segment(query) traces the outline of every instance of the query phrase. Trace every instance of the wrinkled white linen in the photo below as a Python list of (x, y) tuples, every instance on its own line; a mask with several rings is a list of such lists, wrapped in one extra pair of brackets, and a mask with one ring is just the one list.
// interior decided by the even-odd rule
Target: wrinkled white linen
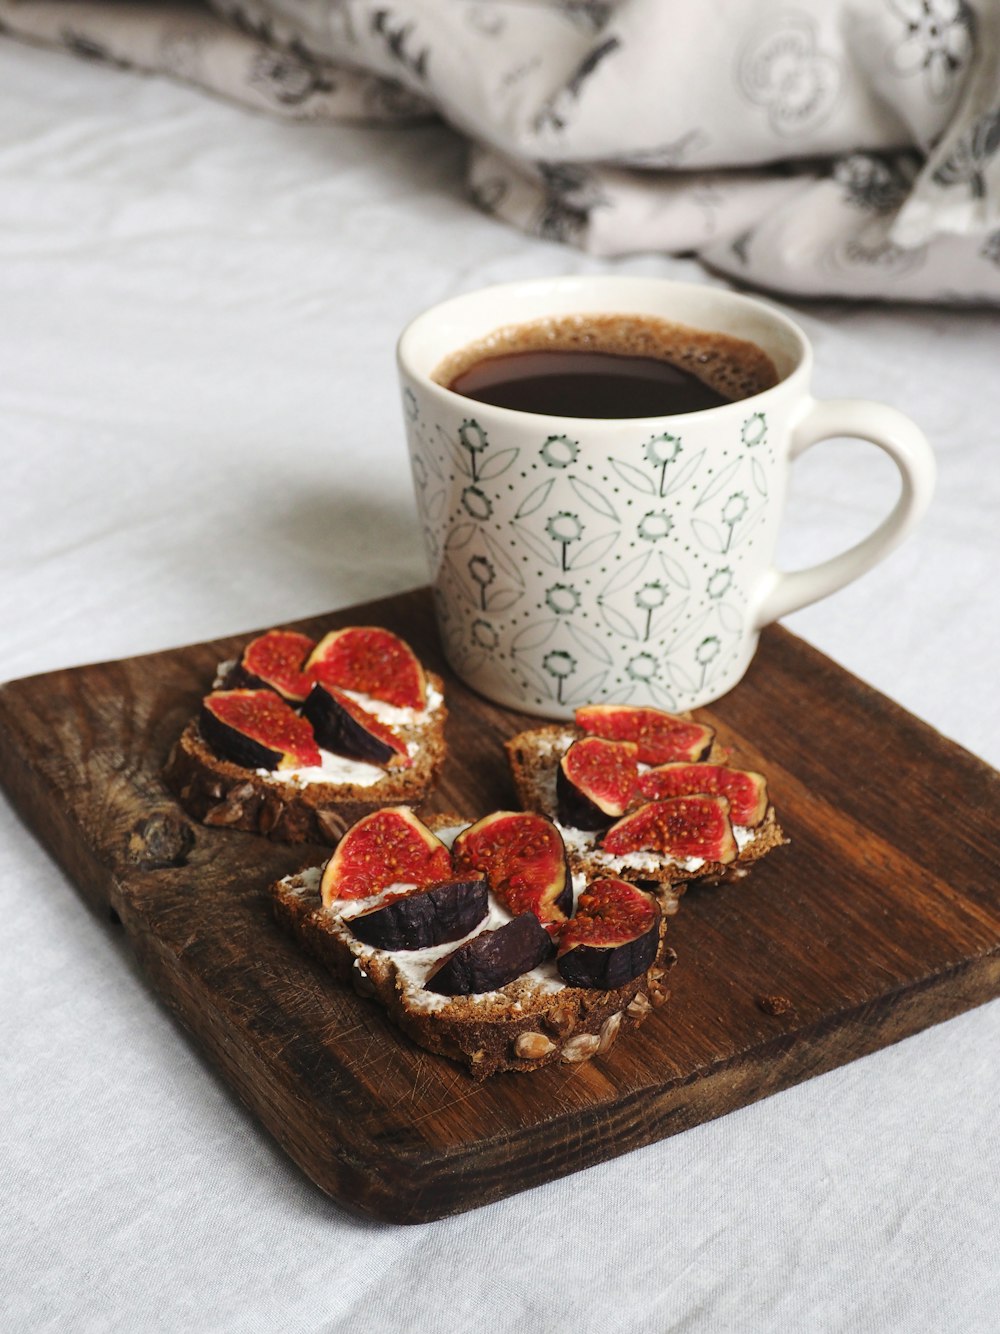
[(210, 0), (220, 18), (190, 6), (67, 0), (0, 0), (0, 20), (12, 33), (62, 45), (89, 58), (168, 73), (257, 108), (310, 120), (416, 118), (433, 109), (470, 138), (469, 185), (480, 206), (534, 234), (564, 240), (599, 255), (697, 251), (707, 265), (750, 285), (786, 292), (955, 303), (1000, 301), (1000, 0), (658, 0), (239, 0)]
[[(789, 1334), (995, 1334), (997, 1305), (1000, 1005), (993, 1004), (747, 1109), (624, 1158), (459, 1218), (407, 1229), (358, 1221), (318, 1194), (267, 1137), (149, 989), (119, 930), (98, 919), (0, 799), (2, 1090), (0, 1094), (0, 1325), (12, 1334), (370, 1334), (392, 1330), (447, 1334)], [(461, 140), (440, 125), (401, 130), (302, 126), (247, 114), (164, 80), (141, 79), (10, 42), (0, 45), (0, 679), (273, 624), (410, 587), (426, 578), (395, 386), (393, 339), (412, 314), (450, 294), (498, 281), (567, 271), (702, 276), (694, 261), (646, 257), (605, 261), (522, 235), (466, 207)], [(999, 764), (996, 318), (985, 312), (797, 302), (790, 307), (817, 346), (817, 393), (880, 396), (913, 414), (936, 444), (939, 494), (919, 533), (863, 581), (789, 621), (791, 628), (994, 764)], [(798, 464), (783, 551), (788, 564), (818, 559), (869, 528), (892, 500), (893, 471), (875, 450), (855, 443), (820, 448)]]

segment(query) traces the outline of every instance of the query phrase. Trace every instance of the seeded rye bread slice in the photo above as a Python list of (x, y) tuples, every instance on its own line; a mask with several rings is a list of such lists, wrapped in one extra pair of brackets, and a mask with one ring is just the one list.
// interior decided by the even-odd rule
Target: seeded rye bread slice
[(391, 768), (372, 785), (315, 781), (304, 784), (282, 778), (281, 771), (263, 774), (217, 756), (201, 736), (197, 717), (188, 724), (172, 750), (165, 771), (165, 780), (189, 814), (207, 825), (254, 832), (285, 843), (312, 842), (334, 846), (346, 829), (361, 817), (385, 805), (405, 804), (418, 808), (437, 781), (446, 757), (444, 683), (435, 673), (426, 672), (428, 688), (439, 701), (424, 722), (392, 728), (405, 742), (420, 745), (409, 767)]
[[(470, 996), (445, 997), (423, 990), (414, 977), (484, 928), (482, 924), (470, 936), (429, 950), (388, 952), (361, 943), (335, 908), (323, 909), (319, 889), (321, 868), (311, 868), (270, 885), (274, 915), (307, 952), (362, 996), (378, 1000), (394, 1023), (419, 1046), (464, 1065), (474, 1079), (481, 1080), (502, 1071), (527, 1071), (558, 1061), (571, 1064), (605, 1053), (620, 1033), (640, 1024), (652, 1008), (670, 997), (662, 979), (677, 960), (674, 951), (665, 944), (666, 919), (660, 916), (658, 952), (650, 969), (621, 988), (604, 990), (568, 986), (560, 980), (553, 961), (518, 979), (493, 992)], [(446, 843), (471, 822), (454, 814), (428, 817), (427, 823)], [(485, 927), (495, 926), (505, 917), (490, 894), (491, 909)], [(578, 894), (584, 885), (581, 876), (573, 887)]]
[[(749, 866), (772, 849), (786, 842), (771, 804), (761, 822), (752, 829), (733, 828), (741, 851), (735, 861), (726, 865), (697, 858), (674, 859), (655, 852), (635, 853), (615, 858), (598, 847), (599, 833), (564, 828), (557, 820), (556, 775), (561, 758), (572, 743), (588, 734), (576, 726), (555, 724), (523, 732), (504, 742), (513, 781), (522, 808), (544, 814), (555, 820), (565, 840), (572, 870), (592, 879), (613, 874), (629, 881), (657, 884), (666, 912), (676, 911), (678, 895), (684, 892), (687, 882), (694, 879), (731, 880), (743, 878)], [(727, 753), (714, 742), (707, 762), (728, 764)]]

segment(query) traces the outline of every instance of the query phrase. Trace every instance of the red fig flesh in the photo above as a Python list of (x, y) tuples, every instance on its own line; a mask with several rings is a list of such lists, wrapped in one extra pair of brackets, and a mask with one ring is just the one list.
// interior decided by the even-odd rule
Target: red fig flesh
[(592, 882), (580, 896), (575, 915), (560, 932), (557, 966), (562, 977), (571, 985), (594, 988), (613, 989), (624, 985), (647, 970), (655, 958), (658, 946), (660, 913), (652, 895), (627, 882), (611, 878)]
[(551, 821), (542, 816), (527, 812), (498, 811), (490, 814), (466, 829), (455, 840), (452, 854), (456, 870), (463, 874), (474, 871), (486, 876), (495, 895), (513, 915), (531, 911), (545, 925), (560, 923), (567, 918), (573, 902), (572, 885), (562, 838)]
[(497, 990), (540, 964), (551, 955), (552, 941), (533, 913), (526, 911), (496, 930), (484, 931), (449, 955), (428, 977), (425, 983), (427, 989), (444, 995), (468, 995)]
[(233, 676), (243, 685), (253, 688), (268, 687), (278, 692), (283, 698), (298, 703), (305, 699), (314, 683), (301, 668), (315, 646), (311, 638), (293, 631), (271, 630), (251, 641), (244, 649)]
[(482, 921), (488, 911), (488, 888), (485, 879), (452, 880), (440, 885), (388, 896), (378, 907), (350, 919), (349, 924), (353, 934), (365, 943), (384, 950), (414, 950), (443, 944), (463, 937)]
[(683, 720), (661, 710), (648, 707), (605, 705), (592, 705), (578, 708), (575, 713), (576, 724), (590, 734), (614, 740), (635, 742), (638, 748), (637, 759), (643, 763), (656, 765), (671, 761), (698, 761), (707, 754), (714, 738), (714, 728)]
[(322, 684), (365, 693), (395, 706), (421, 710), (426, 705), (426, 679), (422, 666), (408, 645), (392, 633), (380, 627), (350, 627), (329, 633), (318, 643), (306, 662), (303, 671)]
[(364, 817), (347, 830), (325, 868), (321, 882), (322, 905), (328, 907), (338, 899), (362, 898), (375, 894), (393, 884), (427, 886), (453, 878), (449, 851), (408, 807), (386, 807)]
[(728, 800), (720, 796), (685, 796), (646, 804), (612, 825), (600, 841), (604, 851), (617, 856), (643, 850), (658, 852), (678, 858), (693, 857), (726, 865), (737, 858), (738, 848), (731, 826)]
[(208, 745), (220, 756), (248, 768), (282, 769), (318, 766), (323, 762), (310, 724), (293, 711), (290, 705), (269, 689), (256, 690), (238, 689), (212, 692), (203, 699), (199, 723), (200, 729)]
[(635, 793), (638, 775), (637, 760), (638, 746), (633, 742), (616, 742), (594, 736), (584, 738), (573, 743), (561, 760), (556, 777), (559, 822), (565, 826), (588, 830), (604, 828), (624, 814)]
[(765, 778), (760, 773), (740, 770), (721, 765), (674, 763), (651, 769), (640, 775), (638, 782), (639, 791), (649, 800), (657, 801), (676, 796), (696, 794), (714, 794), (727, 797), (730, 804), (730, 818), (733, 824), (750, 827), (757, 825), (763, 819), (768, 807), (768, 792)]
[(310, 721), (318, 743), (331, 752), (384, 766), (391, 764), (408, 766), (412, 763), (404, 741), (349, 696), (335, 687), (314, 683), (303, 709), (303, 716)]

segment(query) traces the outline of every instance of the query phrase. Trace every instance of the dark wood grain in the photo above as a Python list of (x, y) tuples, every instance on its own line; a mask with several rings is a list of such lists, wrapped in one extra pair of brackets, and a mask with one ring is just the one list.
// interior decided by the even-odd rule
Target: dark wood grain
[[(878, 1049), (1000, 993), (1000, 776), (779, 627), (770, 629), (745, 682), (704, 714), (746, 763), (765, 772), (791, 845), (770, 855), (743, 885), (692, 887), (669, 931), (681, 961), (671, 974), (673, 998), (603, 1059), (475, 1083), (458, 1068), (409, 1044), (372, 1004), (337, 986), (273, 926), (263, 890), (269, 880), (324, 856), (320, 849), (281, 847), (249, 835), (190, 826), (160, 782), (162, 762), (221, 659), (231, 656), (245, 636), (30, 678), (0, 687), (0, 779), (22, 816), (95, 907), (118, 916), (155, 989), (202, 1043), (231, 1085), (301, 1168), (334, 1198), (381, 1219), (420, 1222), (479, 1205), (648, 1144)], [(427, 593), (422, 590), (300, 624), (312, 635), (349, 623), (382, 623), (404, 636), (449, 683), (449, 765), (430, 808), (479, 813), (514, 802), (500, 742), (533, 721), (490, 705), (454, 681), (442, 660)]]

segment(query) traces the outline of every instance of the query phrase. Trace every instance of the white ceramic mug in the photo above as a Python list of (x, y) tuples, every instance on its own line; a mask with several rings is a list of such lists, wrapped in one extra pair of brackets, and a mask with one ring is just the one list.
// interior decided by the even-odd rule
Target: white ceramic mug
[[(750, 664), (762, 626), (838, 590), (880, 561), (917, 523), (931, 498), (936, 467), (927, 440), (914, 424), (892, 407), (856, 400), (815, 401), (810, 394), (812, 351), (803, 331), (782, 313), (763, 302), (717, 288), (638, 277), (572, 276), (506, 284), (450, 299), (418, 316), (401, 335), (398, 355), (410, 456), (443, 643), (449, 662), (463, 681), (494, 702), (529, 713), (567, 718), (579, 704), (598, 702), (650, 704), (676, 712), (709, 703), (736, 685)], [(651, 316), (750, 341), (768, 353), (779, 374), (778, 384), (750, 397), (703, 411), (662, 417), (607, 420), (525, 413), (472, 401), (431, 378), (445, 359), (501, 327), (555, 316), (604, 313)], [(882, 448), (899, 467), (903, 492), (890, 514), (870, 535), (845, 552), (809, 569), (784, 574), (772, 564), (791, 462), (816, 442), (835, 436), (859, 437)]]

